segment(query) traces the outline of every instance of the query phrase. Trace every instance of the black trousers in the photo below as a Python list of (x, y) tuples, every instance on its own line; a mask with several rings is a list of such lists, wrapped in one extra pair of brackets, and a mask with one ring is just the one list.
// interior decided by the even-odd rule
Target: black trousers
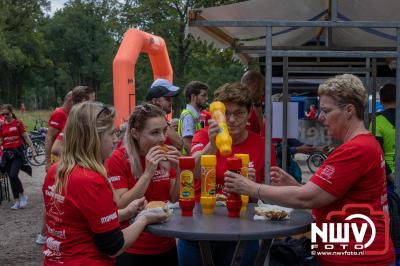
[(18, 176), (18, 174), (20, 170), (23, 163), (23, 158), (19, 156), (15, 157), (15, 158), (7, 160), (6, 165), (6, 171), (9, 177), (12, 191), (14, 199), (18, 199), (19, 198), (19, 194), (24, 192), (23, 187), (21, 181)]
[(169, 251), (160, 254), (146, 255), (134, 254), (125, 252), (117, 257), (116, 264), (118, 266), (177, 266), (178, 264), (177, 252), (177, 248), (175, 247)]

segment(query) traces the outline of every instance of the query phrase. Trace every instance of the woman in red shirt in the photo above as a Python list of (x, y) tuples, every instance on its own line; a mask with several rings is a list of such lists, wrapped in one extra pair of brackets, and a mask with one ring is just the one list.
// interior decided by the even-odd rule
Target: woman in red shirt
[(59, 162), (50, 167), (42, 189), (46, 210), (46, 216), (47, 240), (44, 249), (45, 260), (43, 265), (115, 265), (112, 257), (121, 253), (135, 241), (147, 224), (166, 221), (168, 215), (164, 214), (147, 213), (137, 217), (133, 223), (124, 229), (120, 230), (120, 222), (129, 220), (143, 208), (146, 202), (144, 197), (131, 202), (124, 208), (117, 209), (111, 185), (107, 178), (107, 174), (103, 162), (111, 153), (113, 144), (116, 140), (113, 125), (115, 113), (113, 109), (96, 102), (84, 102), (74, 106), (70, 112), (65, 128), (64, 144)]
[[(277, 167), (271, 167), (271, 182), (273, 186), (255, 183), (239, 175), (229, 172), (225, 172), (225, 189), (229, 192), (244, 194), (288, 207), (304, 209), (312, 209), (317, 227), (322, 229), (322, 224), (330, 222), (329, 214), (334, 214), (334, 223), (343, 224), (352, 218), (348, 216), (355, 214), (359, 216), (367, 217), (373, 222), (374, 226), (364, 227), (364, 239), (360, 242), (360, 237), (355, 238), (356, 232), (350, 233), (349, 239), (340, 243), (325, 243), (318, 237), (314, 251), (322, 265), (394, 265), (394, 251), (392, 241), (385, 237), (385, 221), (382, 215), (376, 215), (370, 211), (387, 212), (387, 201), (385, 165), (381, 148), (375, 137), (364, 127), (364, 111), (368, 101), (368, 94), (360, 79), (353, 75), (345, 74), (327, 80), (319, 87), (320, 107), (319, 121), (326, 127), (329, 135), (343, 143), (332, 152), (324, 163), (305, 185), (301, 186), (289, 174)], [(361, 219), (353, 219), (351, 223), (356, 223), (358, 228), (366, 221)], [(340, 235), (340, 232), (329, 232), (330, 236)], [(362, 250), (357, 249), (356, 245), (366, 246)], [(369, 256), (367, 252), (376, 252)], [(364, 204), (363, 208), (358, 204)], [(349, 204), (353, 205), (350, 209)]]
[[(110, 158), (106, 163), (109, 178), (114, 189), (118, 207), (123, 208), (133, 200), (145, 196), (148, 201), (167, 201), (176, 202), (178, 199), (179, 187), (179, 182), (176, 178), (176, 171), (180, 154), (176, 147), (164, 145), (168, 125), (163, 111), (157, 106), (150, 104), (136, 106), (129, 119), (124, 139), (123, 145), (115, 150)], [(175, 238), (161, 237), (145, 232), (143, 232), (135, 243), (120, 256), (117, 259), (117, 265), (177, 265), (177, 256)]]
[(24, 150), (24, 141), (29, 145), (32, 151), (32, 158), (36, 158), (36, 152), (32, 143), (28, 135), (25, 130), (23, 122), (17, 119), (14, 113), (11, 105), (7, 104), (1, 107), (0, 112), (4, 119), (3, 123), (0, 127), (0, 143), (3, 147), (4, 152), (1, 165), (4, 167), (9, 177), (13, 194), (15, 201), (11, 208), (14, 210), (26, 207), (28, 198), (24, 193), (23, 186), (18, 176), (18, 174), (22, 167), (25, 159)]

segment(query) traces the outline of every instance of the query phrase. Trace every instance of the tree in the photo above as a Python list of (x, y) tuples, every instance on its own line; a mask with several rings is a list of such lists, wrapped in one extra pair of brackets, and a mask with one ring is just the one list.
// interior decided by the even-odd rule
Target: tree
[(30, 89), (34, 89), (37, 81), (36, 76), (39, 70), (46, 69), (51, 63), (44, 55), (45, 44), (42, 33), (37, 28), (44, 16), (43, 10), (49, 9), (49, 1), (39, 0), (30, 0), (20, 1), (2, 0), (0, 4), (0, 73), (1, 77), (0, 82), (0, 87), (3, 100), (15, 105), (24, 101), (23, 96), (25, 90)]
[[(167, 44), (169, 54), (174, 71), (174, 82), (182, 87), (191, 80), (199, 80), (207, 83), (211, 86), (210, 97), (213, 90), (222, 84), (228, 82), (237, 81), (243, 71), (243, 67), (239, 63), (232, 60), (232, 53), (226, 50), (222, 51), (215, 49), (211, 46), (197, 40), (191, 35), (185, 36), (185, 28), (188, 22), (188, 10), (196, 8), (214, 6), (239, 2), (234, 0), (220, 1), (201, 0), (197, 1), (193, 0), (165, 0), (161, 1), (153, 0), (127, 0), (122, 8), (121, 17), (121, 24), (127, 27), (123, 30), (133, 27), (158, 35), (164, 38)], [(140, 88), (148, 88), (152, 80), (151, 70), (148, 61), (140, 59), (137, 65), (136, 81), (138, 90), (136, 94), (138, 99), (143, 98), (146, 91)], [(179, 97), (179, 104), (177, 108), (182, 107), (184, 102), (184, 97)]]
[(57, 86), (61, 86), (63, 93), (77, 85), (88, 85), (94, 88), (100, 100), (110, 103), (112, 92), (112, 61), (117, 48), (116, 41), (113, 37), (113, 33), (110, 29), (111, 21), (115, 21), (116, 11), (119, 5), (117, 1), (99, 1), (93, 0), (89, 1), (71, 0), (65, 4), (64, 8), (55, 13), (54, 17), (50, 20), (44, 29), (46, 38), (51, 44), (49, 55), (54, 63), (54, 73), (58, 75), (56, 81)]

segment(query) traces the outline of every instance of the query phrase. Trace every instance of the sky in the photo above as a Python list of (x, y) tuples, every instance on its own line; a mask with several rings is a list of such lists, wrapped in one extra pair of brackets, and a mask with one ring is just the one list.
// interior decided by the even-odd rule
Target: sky
[(55, 14), (53, 13), (58, 9), (62, 8), (64, 3), (68, 1), (66, 0), (50, 0), (51, 6), (51, 14)]

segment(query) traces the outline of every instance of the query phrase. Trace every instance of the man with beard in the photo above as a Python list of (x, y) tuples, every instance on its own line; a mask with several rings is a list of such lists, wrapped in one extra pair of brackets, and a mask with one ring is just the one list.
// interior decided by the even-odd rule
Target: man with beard
[[(156, 105), (164, 111), (166, 115), (170, 114), (172, 111), (172, 98), (178, 96), (180, 92), (180, 88), (174, 85), (166, 79), (156, 79), (152, 84), (145, 97), (146, 102)], [(167, 138), (165, 144), (172, 145), (179, 150), (181, 150), (183, 146), (182, 140), (179, 136), (177, 132), (170, 126), (168, 126), (167, 131)]]
[(208, 86), (202, 82), (196, 81), (190, 81), (186, 86), (184, 90), (186, 99), (189, 103), (186, 105), (186, 109), (182, 110), (178, 124), (178, 133), (183, 139), (184, 147), (183, 154), (190, 154), (192, 139), (196, 131), (200, 130), (202, 127), (199, 120), (201, 110), (205, 108), (207, 103), (208, 98), (207, 94), (208, 90)]

